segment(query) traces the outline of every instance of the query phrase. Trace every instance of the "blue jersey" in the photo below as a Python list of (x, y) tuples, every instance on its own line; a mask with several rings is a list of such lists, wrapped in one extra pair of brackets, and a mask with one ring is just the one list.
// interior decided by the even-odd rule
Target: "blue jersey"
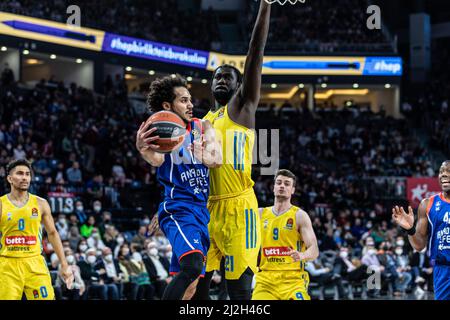
[(165, 155), (164, 163), (157, 169), (157, 178), (159, 182), (164, 188), (164, 201), (172, 200), (176, 200), (194, 202), (201, 205), (204, 204), (205, 206), (209, 195), (209, 169), (193, 156), (193, 154), (188, 147), (195, 140), (201, 138), (202, 130), (201, 120), (195, 119), (188, 124), (185, 138), (181, 147)]
[(446, 200), (442, 194), (432, 196), (429, 201), (427, 213), (429, 224), (429, 237), (428, 252), (431, 261), (438, 265), (443, 264), (450, 265), (450, 201)]

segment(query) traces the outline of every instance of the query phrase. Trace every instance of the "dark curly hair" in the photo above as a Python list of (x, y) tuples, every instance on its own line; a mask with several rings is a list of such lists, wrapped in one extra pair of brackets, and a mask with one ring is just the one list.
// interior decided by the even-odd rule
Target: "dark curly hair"
[(175, 100), (176, 96), (173, 88), (179, 87), (183, 87), (187, 88), (187, 81), (181, 76), (178, 74), (173, 78), (170, 76), (166, 76), (162, 78), (158, 78), (150, 84), (149, 93), (147, 97), (147, 106), (151, 112), (157, 112), (163, 110), (163, 102), (167, 102), (171, 103)]
[(6, 175), (9, 175), (15, 167), (20, 166), (26, 166), (30, 171), (32, 174), (32, 167), (31, 162), (25, 159), (15, 159), (17, 160), (13, 160), (7, 164), (6, 169)]

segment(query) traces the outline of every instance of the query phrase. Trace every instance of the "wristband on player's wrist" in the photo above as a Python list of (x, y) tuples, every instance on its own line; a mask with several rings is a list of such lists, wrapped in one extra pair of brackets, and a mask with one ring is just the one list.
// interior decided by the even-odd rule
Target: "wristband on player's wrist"
[(401, 228), (406, 232), (407, 232), (408, 235), (413, 236), (416, 232), (416, 222), (414, 222), (413, 227), (409, 229), (407, 229)]

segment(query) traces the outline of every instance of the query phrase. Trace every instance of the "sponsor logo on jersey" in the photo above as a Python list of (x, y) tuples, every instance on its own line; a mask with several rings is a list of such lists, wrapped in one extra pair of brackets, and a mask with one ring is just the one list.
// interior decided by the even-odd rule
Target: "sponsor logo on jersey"
[(27, 246), (36, 245), (37, 241), (36, 236), (7, 236), (5, 239), (5, 245), (8, 246)]
[(38, 217), (39, 213), (38, 215), (38, 209), (36, 208), (32, 208), (32, 212), (31, 217)]
[(219, 112), (219, 113), (216, 119), (218, 119), (224, 116), (224, 108), (222, 108)]
[(38, 290), (33, 290), (33, 293), (34, 299), (38, 299), (39, 298), (39, 294)]
[(195, 140), (199, 139), (200, 137), (200, 133), (197, 129), (193, 129), (192, 132), (193, 135)]
[(265, 257), (276, 256), (286, 256), (290, 255), (288, 253), (291, 249), (288, 247), (264, 247), (263, 249), (263, 253)]
[(269, 219), (265, 219), (264, 222), (263, 226), (265, 230), (266, 229), (267, 229), (269, 221), (267, 220)]
[(437, 211), (441, 210), (440, 209), (441, 201), (437, 201), (435, 209)]
[(12, 214), (13, 213), (9, 212), (7, 214), (7, 221), (10, 221), (12, 218)]
[(285, 225), (284, 229), (292, 230), (293, 228), (293, 219), (291, 218), (290, 217), (287, 221), (286, 226)]

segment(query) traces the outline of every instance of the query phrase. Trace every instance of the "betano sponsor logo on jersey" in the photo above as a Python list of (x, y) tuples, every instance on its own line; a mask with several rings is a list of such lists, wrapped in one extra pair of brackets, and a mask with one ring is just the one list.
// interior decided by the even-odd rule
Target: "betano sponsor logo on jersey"
[(36, 236), (8, 236), (6, 237), (5, 238), (5, 245), (8, 246), (28, 246), (35, 245), (37, 244), (37, 240)]

